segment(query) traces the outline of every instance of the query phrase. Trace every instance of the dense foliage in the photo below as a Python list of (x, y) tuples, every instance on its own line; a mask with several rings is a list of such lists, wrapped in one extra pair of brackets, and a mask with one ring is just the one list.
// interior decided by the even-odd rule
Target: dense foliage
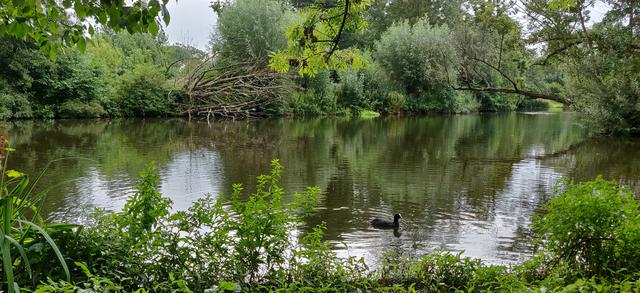
[(33, 41), (48, 56), (55, 60), (56, 53), (64, 47), (75, 46), (83, 52), (91, 40), (86, 37), (94, 35), (97, 31), (96, 27), (104, 26), (117, 31), (125, 29), (129, 32), (147, 32), (156, 35), (161, 27), (160, 19), (161, 17), (165, 25), (169, 23), (170, 17), (166, 7), (168, 0), (134, 1), (74, 1), (70, 0), (58, 1), (44, 1), (27, 0), (23, 1), (1, 1), (0, 6), (0, 37), (10, 36), (19, 39)]
[(287, 25), (293, 15), (285, 9), (280, 3), (270, 0), (251, 1), (247, 0), (239, 0), (223, 10), (218, 20), (217, 35), (213, 34), (212, 45), (213, 50), (220, 53), (221, 57), (236, 62), (254, 60), (267, 65), (269, 52), (284, 49), (287, 42), (285, 34)]
[(172, 84), (169, 79), (179, 75), (183, 69), (177, 66), (168, 71), (167, 65), (175, 60), (198, 55), (192, 48), (177, 45), (168, 47), (163, 36), (154, 37), (148, 34), (110, 33), (101, 33), (84, 53), (70, 50), (53, 60), (41, 54), (36, 44), (9, 37), (3, 38), (0, 44), (0, 118), (85, 118), (133, 116), (163, 116), (172, 115), (180, 108), (179, 97), (172, 89)]
[(628, 189), (620, 186), (615, 182), (605, 180), (599, 177), (593, 181), (580, 184), (569, 184), (564, 192), (563, 196), (550, 200), (547, 206), (548, 212), (536, 222), (537, 229), (542, 234), (545, 248), (570, 270), (582, 273), (589, 277), (615, 275), (620, 274), (625, 275), (624, 271), (640, 271), (640, 253), (636, 246), (640, 243), (640, 204)]
[[(134, 2), (127, 8), (123, 2), (96, 3), (81, 1), (46, 2), (30, 7), (31, 1), (11, 1), (0, 6), (1, 67), (0, 78), (0, 115), (5, 118), (98, 117), (188, 115), (192, 114), (222, 117), (254, 117), (277, 114), (355, 114), (366, 109), (383, 113), (545, 110), (554, 102), (582, 112), (587, 126), (596, 133), (638, 134), (640, 120), (638, 110), (638, 32), (640, 3), (626, 0), (604, 1), (532, 0), (508, 1), (439, 1), (397, 0), (285, 1), (281, 0), (237, 1), (220, 0), (211, 2), (219, 20), (206, 54), (189, 47), (168, 45), (162, 36), (132, 35), (103, 31), (110, 29), (158, 33), (157, 17), (168, 17), (164, 1)], [(66, 50), (55, 59), (38, 51), (58, 52), (61, 45), (77, 45), (85, 54)], [(602, 19), (590, 19), (595, 7), (605, 7)], [(281, 73), (265, 73), (266, 64)], [(246, 77), (257, 82), (247, 85)], [(48, 17), (48, 25), (39, 21)], [(255, 94), (263, 90), (269, 94)]]

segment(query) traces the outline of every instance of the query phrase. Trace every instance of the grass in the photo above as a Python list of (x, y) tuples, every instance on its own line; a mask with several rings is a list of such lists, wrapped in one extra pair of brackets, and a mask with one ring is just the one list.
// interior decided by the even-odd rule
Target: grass
[(551, 112), (563, 112), (564, 110), (564, 105), (558, 102), (549, 100), (547, 100), (545, 101), (549, 104), (549, 108), (548, 111)]
[(362, 118), (376, 118), (380, 116), (380, 113), (374, 111), (368, 110), (361, 110), (359, 113), (359, 117)]

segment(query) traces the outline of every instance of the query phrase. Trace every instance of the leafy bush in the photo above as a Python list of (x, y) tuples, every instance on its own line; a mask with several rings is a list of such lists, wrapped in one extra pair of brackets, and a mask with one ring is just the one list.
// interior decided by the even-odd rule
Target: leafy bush
[(305, 90), (299, 90), (291, 93), (288, 97), (286, 101), (285, 106), (283, 110), (286, 113), (291, 113), (307, 115), (319, 115), (323, 113), (318, 105), (315, 101), (322, 101), (323, 97), (320, 95), (316, 95), (315, 91), (311, 90), (303, 91)]
[(589, 32), (593, 37), (597, 51), (581, 47), (569, 56), (575, 56), (565, 65), (566, 87), (563, 93), (575, 100), (577, 109), (581, 112), (585, 122), (596, 133), (630, 134), (640, 135), (640, 56), (636, 54), (630, 54), (626, 53), (637, 45), (637, 36), (631, 31), (635, 29), (612, 17), (619, 12), (615, 11), (608, 12), (613, 16), (605, 19), (600, 23), (595, 24)]
[(220, 36), (219, 42), (214, 42), (212, 45), (215, 51), (220, 51), (223, 58), (235, 61), (245, 61), (254, 60), (266, 66), (270, 52), (287, 47), (286, 28), (291, 16), (279, 2), (271, 0), (238, 0), (223, 9), (218, 18), (218, 29)]
[(455, 113), (465, 113), (477, 111), (479, 107), (479, 104), (471, 94), (464, 92), (458, 92), (448, 88), (441, 88), (426, 92), (425, 92), (418, 96), (410, 96), (407, 102), (407, 108), (413, 112), (420, 112)]
[(385, 72), (378, 63), (372, 60), (369, 60), (366, 67), (361, 70), (363, 86), (363, 93), (366, 108), (377, 111), (391, 113), (397, 113), (405, 109), (405, 99), (402, 88), (388, 78)]
[[(67, 224), (48, 224), (41, 229), (25, 220), (31, 207), (40, 199), (43, 194), (31, 194), (27, 177), (19, 172), (8, 171), (7, 186), (14, 186), (1, 202), (0, 216), (15, 215), (0, 228), (11, 233), (11, 241), (0, 242), (4, 263), (0, 272), (7, 278), (38, 292), (113, 291), (211, 292), (230, 291), (349, 291), (413, 292), (420, 290), (431, 292), (487, 291), (498, 292), (549, 291), (557, 292), (612, 291), (628, 292), (640, 289), (640, 203), (635, 200), (630, 191), (614, 182), (597, 178), (593, 181), (562, 186), (562, 195), (549, 200), (544, 216), (533, 221), (543, 246), (533, 258), (517, 266), (485, 265), (480, 260), (463, 257), (462, 253), (438, 252), (420, 257), (406, 255), (405, 251), (398, 249), (386, 254), (378, 269), (370, 269), (361, 258), (339, 258), (322, 238), (327, 226), (319, 225), (298, 239), (290, 234), (317, 203), (318, 188), (310, 188), (301, 194), (294, 194), (290, 204), (284, 204), (285, 193), (278, 184), (282, 169), (277, 161), (273, 161), (271, 174), (259, 176), (255, 194), (245, 196), (241, 185), (235, 185), (229, 198), (206, 196), (196, 200), (188, 210), (170, 214), (171, 202), (159, 192), (160, 179), (152, 164), (143, 172), (136, 192), (127, 202), (123, 211), (111, 213), (98, 210), (95, 218), (82, 229)], [(69, 272), (66, 266), (68, 260), (77, 264)]]
[(118, 91), (118, 103), (122, 114), (129, 117), (136, 116), (140, 117), (153, 116), (165, 116), (171, 114), (173, 100), (169, 95), (165, 87), (165, 78), (160, 74), (161, 70), (157, 67), (152, 65), (142, 65), (123, 77)]
[(34, 293), (44, 293), (67, 292), (117, 292), (122, 290), (123, 288), (107, 278), (93, 275), (84, 263), (75, 262), (76, 266), (82, 269), (87, 279), (84, 283), (78, 284), (67, 281), (55, 281), (50, 278), (45, 282), (37, 287)]
[(336, 87), (335, 93), (339, 106), (352, 109), (357, 111), (367, 107), (368, 101), (365, 100), (364, 91), (364, 76), (359, 70), (349, 69), (340, 73), (340, 82)]
[(40, 214), (46, 194), (46, 189), (42, 191), (35, 191), (44, 171), (33, 179), (26, 175), (17, 171), (7, 169), (8, 155), (14, 150), (6, 146), (9, 142), (7, 133), (2, 133), (0, 140), (0, 158), (2, 170), (0, 174), (0, 241), (0, 254), (2, 258), (0, 273), (3, 277), (0, 290), (12, 293), (20, 291), (19, 286), (29, 280), (34, 281), (45, 272), (51, 272), (60, 267), (58, 278), (69, 280), (70, 274), (65, 260), (59, 248), (49, 234), (53, 232), (68, 231), (74, 229), (76, 225), (53, 225), (45, 223)]
[(316, 115), (327, 114), (331, 114), (339, 112), (336, 96), (334, 93), (335, 86), (331, 79), (331, 71), (323, 71), (312, 77), (308, 76), (299, 77), (297, 81), (302, 87), (302, 89), (294, 91), (288, 98), (285, 111), (297, 113)]
[[(209, 195), (197, 200), (189, 210), (173, 214), (169, 213), (170, 202), (158, 192), (159, 177), (152, 165), (142, 174), (137, 193), (128, 200), (122, 212), (108, 213), (99, 210), (93, 223), (87, 226), (75, 236), (67, 234), (59, 235), (66, 257), (84, 263), (92, 273), (110, 280), (126, 289), (153, 288), (159, 285), (170, 287), (176, 285), (188, 287), (200, 292), (222, 282), (231, 282), (251, 287), (273, 278), (286, 268), (290, 261), (287, 253), (295, 250), (295, 243), (288, 233), (314, 205), (318, 188), (310, 188), (304, 193), (294, 195), (295, 200), (289, 204), (282, 203), (283, 191), (277, 186), (282, 167), (274, 160), (271, 174), (258, 177), (257, 191), (243, 201), (241, 185), (234, 185), (229, 212), (223, 204), (224, 198), (215, 199)], [(82, 279), (85, 273), (76, 270), (73, 277)]]
[(50, 87), (51, 96), (47, 97), (38, 97), (45, 99), (45, 103), (58, 105), (68, 100), (95, 101), (99, 100), (104, 88), (104, 79), (99, 68), (95, 67), (86, 56), (77, 54), (67, 54), (58, 59), (55, 64), (54, 71), (47, 78), (45, 86)]
[(402, 85), (408, 94), (417, 94), (423, 91), (428, 91), (448, 85), (447, 80), (454, 80), (455, 76), (448, 76), (449, 73), (445, 70), (444, 65), (454, 63), (456, 56), (455, 50), (451, 38), (451, 31), (445, 26), (431, 26), (426, 19), (420, 19), (413, 26), (407, 21), (393, 24), (375, 45), (375, 59), (387, 73), (390, 78)]
[(0, 119), (23, 118), (33, 118), (33, 113), (30, 102), (25, 94), (18, 93), (0, 84)]
[(517, 109), (517, 103), (518, 99), (512, 96), (502, 94), (488, 93), (475, 93), (474, 95), (476, 99), (479, 103), (479, 111), (484, 112), (494, 112), (513, 111)]
[(599, 177), (592, 181), (579, 184), (568, 183), (564, 192), (559, 196), (550, 200), (546, 208), (546, 212), (543, 217), (535, 219), (534, 224), (546, 251), (554, 257), (556, 262), (564, 264), (571, 270), (584, 273), (586, 277), (599, 276), (607, 276), (640, 271), (640, 203), (634, 199), (630, 190), (620, 186), (616, 181), (607, 181)]
[(103, 117), (107, 115), (107, 113), (103, 107), (99, 103), (94, 101), (86, 103), (79, 100), (69, 100), (60, 105), (58, 109), (60, 119), (61, 118), (96, 118)]
[(390, 91), (387, 93), (386, 100), (386, 104), (385, 108), (387, 112), (394, 113), (398, 113), (403, 110), (406, 106), (406, 98), (402, 93), (395, 91)]

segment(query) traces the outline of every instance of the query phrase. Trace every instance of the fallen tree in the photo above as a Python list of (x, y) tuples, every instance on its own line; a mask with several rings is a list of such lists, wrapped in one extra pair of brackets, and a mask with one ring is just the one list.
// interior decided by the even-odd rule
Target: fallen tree
[(219, 64), (215, 55), (204, 60), (193, 67), (183, 80), (177, 81), (181, 86), (184, 98), (184, 110), (181, 114), (189, 117), (196, 116), (205, 117), (209, 120), (218, 117), (236, 119), (256, 118), (268, 115), (270, 106), (280, 101), (284, 95), (286, 76), (259, 65), (261, 63), (248, 61), (229, 64)]

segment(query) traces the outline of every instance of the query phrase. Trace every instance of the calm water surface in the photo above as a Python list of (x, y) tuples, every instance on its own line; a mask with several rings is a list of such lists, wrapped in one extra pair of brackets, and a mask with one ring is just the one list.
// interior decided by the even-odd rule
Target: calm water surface
[[(586, 139), (573, 113), (510, 113), (505, 114), (359, 119), (334, 118), (312, 119), (289, 119), (212, 123), (177, 120), (21, 121), (10, 123), (10, 138), (17, 151), (11, 160), (12, 168), (31, 173), (38, 171), (48, 162), (61, 158), (69, 159), (53, 162), (42, 185), (62, 184), (51, 192), (47, 200), (46, 213), (51, 221), (63, 220), (79, 222), (94, 206), (118, 211), (132, 192), (140, 172), (151, 161), (155, 161), (161, 176), (161, 191), (174, 201), (173, 210), (187, 209), (195, 199), (206, 193), (229, 194), (232, 183), (255, 184), (255, 176), (269, 171), (269, 160), (279, 158), (284, 167), (283, 186), (287, 192), (303, 191), (305, 186), (319, 186), (322, 192), (320, 207), (308, 220), (309, 225), (327, 222), (327, 236), (340, 255), (363, 256), (374, 263), (383, 251), (396, 248), (418, 253), (441, 249), (464, 251), (466, 255), (497, 263), (516, 261), (531, 254), (529, 225), (533, 214), (550, 196), (555, 181), (564, 175), (579, 181), (600, 175), (629, 184), (636, 192), (640, 190), (640, 141), (620, 138)], [(395, 213), (402, 213), (403, 219), (400, 234), (372, 229), (368, 223), (374, 217), (390, 217)]]

